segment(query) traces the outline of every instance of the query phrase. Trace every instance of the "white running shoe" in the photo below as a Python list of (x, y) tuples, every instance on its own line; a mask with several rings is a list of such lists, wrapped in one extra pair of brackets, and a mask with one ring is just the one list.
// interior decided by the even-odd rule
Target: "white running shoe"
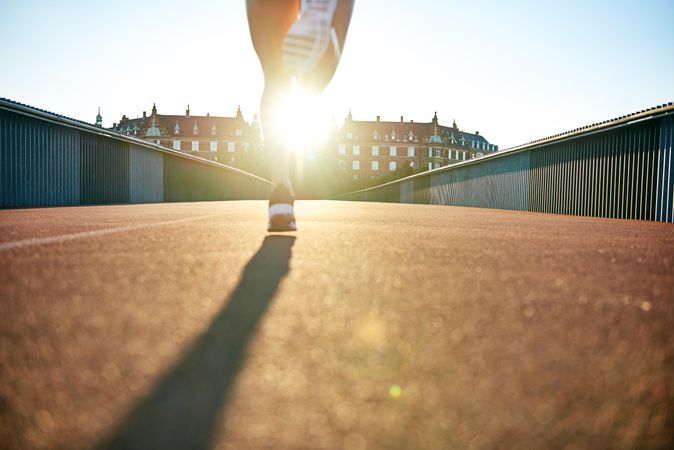
[(339, 61), (341, 54), (340, 46), (333, 25), (333, 21), (337, 0), (302, 0), (299, 18), (291, 27), (285, 37), (283, 48), (284, 64), (290, 75), (300, 80), (314, 69), (325, 54), (331, 42), (335, 53), (336, 60)]
[(271, 194), (269, 202), (269, 220), (267, 230), (271, 232), (296, 231), (297, 230), (294, 211), (294, 197), (284, 185), (280, 184), (274, 188)]

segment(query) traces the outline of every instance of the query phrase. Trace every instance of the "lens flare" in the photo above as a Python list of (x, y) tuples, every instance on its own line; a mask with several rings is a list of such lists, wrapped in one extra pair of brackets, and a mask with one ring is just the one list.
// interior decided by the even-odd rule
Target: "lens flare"
[(313, 96), (303, 92), (293, 78), (290, 92), (280, 102), (276, 115), (276, 124), (278, 135), (300, 158), (314, 148), (323, 144), (329, 133), (331, 119), (322, 102), (321, 96)]
[(402, 396), (402, 388), (398, 385), (391, 385), (389, 389), (389, 394), (392, 398), (396, 399)]

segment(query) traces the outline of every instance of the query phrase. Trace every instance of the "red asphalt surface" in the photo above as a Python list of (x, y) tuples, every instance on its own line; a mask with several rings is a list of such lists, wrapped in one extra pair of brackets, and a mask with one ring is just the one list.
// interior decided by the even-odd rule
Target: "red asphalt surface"
[(225, 449), (532, 448), (597, 449), (672, 448), (674, 440), (674, 224), (439, 206), (315, 201), (297, 202), (298, 233), (273, 235), (266, 232), (266, 202), (257, 201), (57, 208), (0, 211), (0, 449), (156, 448)]

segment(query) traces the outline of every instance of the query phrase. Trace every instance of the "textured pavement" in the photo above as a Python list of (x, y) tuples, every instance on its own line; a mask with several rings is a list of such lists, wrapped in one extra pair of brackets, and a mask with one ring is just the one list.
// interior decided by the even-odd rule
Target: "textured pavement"
[(336, 202), (297, 202), (298, 233), (271, 235), (265, 232), (265, 201), (62, 208), (0, 211), (0, 448), (350, 449), (541, 448), (588, 449), (673, 448), (674, 439), (674, 225), (442, 206)]

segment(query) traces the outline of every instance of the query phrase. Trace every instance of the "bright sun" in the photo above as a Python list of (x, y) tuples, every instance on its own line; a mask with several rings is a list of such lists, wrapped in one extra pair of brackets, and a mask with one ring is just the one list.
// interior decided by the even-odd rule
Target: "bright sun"
[(293, 80), (291, 91), (281, 103), (278, 109), (276, 122), (280, 136), (293, 150), (299, 157), (312, 152), (312, 147), (322, 144), (327, 137), (332, 120), (320, 95), (316, 96), (309, 95), (302, 91)]

